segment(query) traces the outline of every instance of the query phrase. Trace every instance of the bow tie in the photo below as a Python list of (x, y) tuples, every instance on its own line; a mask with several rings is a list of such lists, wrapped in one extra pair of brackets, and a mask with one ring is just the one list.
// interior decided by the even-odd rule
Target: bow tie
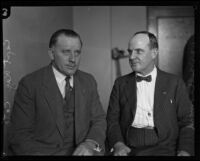
[(151, 79), (151, 75), (144, 77), (142, 77), (138, 75), (136, 75), (136, 80), (137, 82), (141, 82), (143, 80), (149, 82), (151, 82), (152, 78)]

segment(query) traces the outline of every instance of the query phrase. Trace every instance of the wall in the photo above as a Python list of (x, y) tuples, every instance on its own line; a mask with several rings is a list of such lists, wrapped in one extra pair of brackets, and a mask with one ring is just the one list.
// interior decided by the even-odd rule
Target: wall
[(105, 112), (107, 108), (108, 97), (110, 93), (111, 84), (110, 73), (111, 75), (111, 70), (110, 47), (110, 7), (104, 6), (105, 7), (95, 6), (82, 6), (80, 7), (73, 7), (73, 21), (74, 29), (81, 35), (83, 42), (83, 48), (80, 66), (80, 70), (81, 69), (92, 74), (95, 78), (97, 82), (101, 101), (103, 105)]
[[(112, 42), (111, 46), (112, 48), (117, 47), (121, 50), (124, 50), (127, 55), (128, 42), (133, 34), (138, 31), (145, 30), (147, 29), (146, 6), (115, 6), (111, 8), (112, 20), (111, 19), (112, 27), (111, 33), (112, 37)], [(125, 58), (120, 60), (121, 72), (122, 75), (124, 75), (131, 72), (132, 71), (130, 67), (128, 62), (128, 58)], [(113, 60), (112, 63), (112, 82), (116, 79), (115, 72), (116, 74), (115, 68), (116, 70)]]
[[(115, 68), (113, 60), (111, 58), (111, 49), (114, 47), (119, 47), (126, 51), (129, 38), (133, 33), (137, 31), (146, 29), (146, 6), (82, 6), (80, 7), (73, 7), (73, 26), (76, 31), (80, 34), (83, 40), (83, 52), (81, 60), (80, 68), (94, 75), (97, 81), (101, 101), (103, 105), (104, 110), (107, 111), (108, 103), (114, 80), (115, 80)], [(122, 74), (131, 72), (127, 59), (121, 60)]]

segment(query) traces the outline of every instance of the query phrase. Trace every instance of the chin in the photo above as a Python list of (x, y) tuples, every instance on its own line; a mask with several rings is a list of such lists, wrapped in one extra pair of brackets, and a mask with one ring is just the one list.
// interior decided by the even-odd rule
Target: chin
[(72, 70), (65, 72), (67, 75), (72, 75), (77, 71), (75, 70)]
[(138, 72), (139, 71), (138, 68), (134, 67), (131, 67), (133, 71)]

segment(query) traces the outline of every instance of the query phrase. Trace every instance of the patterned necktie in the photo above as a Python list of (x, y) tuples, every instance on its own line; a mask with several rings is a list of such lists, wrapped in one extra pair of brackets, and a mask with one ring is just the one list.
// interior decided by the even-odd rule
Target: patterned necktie
[(151, 79), (151, 75), (144, 77), (142, 77), (138, 75), (136, 77), (136, 81), (139, 82), (141, 82), (143, 80), (149, 82), (151, 82), (152, 78)]
[(65, 101), (67, 102), (70, 98), (71, 87), (70, 86), (70, 81), (69, 83), (70, 76), (67, 75), (65, 79), (66, 83), (65, 88)]

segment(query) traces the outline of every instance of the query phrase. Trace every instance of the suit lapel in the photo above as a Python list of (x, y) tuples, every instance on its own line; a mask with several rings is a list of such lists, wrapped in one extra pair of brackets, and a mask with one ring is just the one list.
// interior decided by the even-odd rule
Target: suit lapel
[(80, 130), (81, 130), (80, 126), (84, 125), (83, 124), (82, 120), (83, 122), (84, 113), (85, 113), (87, 109), (85, 109), (86, 100), (85, 96), (86, 98), (86, 89), (85, 89), (83, 80), (81, 80), (79, 73), (79, 71), (77, 71), (74, 76), (74, 81), (75, 97), (75, 133), (76, 141), (78, 141), (79, 137), (80, 134), (81, 136)]
[(127, 85), (126, 83), (125, 88), (124, 90), (126, 94), (126, 96), (128, 100), (128, 105), (129, 103), (128, 107), (130, 108), (129, 110), (131, 111), (129, 111), (131, 115), (130, 114), (131, 118), (130, 120), (133, 121), (135, 115), (136, 109), (137, 99), (136, 90), (137, 92), (136, 85), (135, 72), (134, 72), (132, 73), (131, 73), (126, 81)]
[(63, 101), (62, 96), (58, 87), (53, 71), (51, 65), (49, 65), (44, 75), (44, 82), (43, 80), (44, 88), (44, 92), (46, 100), (49, 105), (50, 108), (52, 112), (52, 114), (56, 122), (58, 128), (62, 136), (64, 136), (64, 123), (63, 108)]
[[(164, 115), (163, 115), (165, 112), (166, 106), (164, 106), (164, 102), (168, 93), (168, 80), (161, 70), (158, 69), (155, 87), (154, 102), (154, 121), (155, 125), (157, 128), (159, 133), (164, 130), (165, 130), (163, 126), (165, 123)], [(128, 106), (130, 114), (127, 115), (127, 119), (131, 118), (130, 119), (129, 121), (133, 121), (135, 116), (137, 103), (137, 89), (136, 85), (135, 72), (131, 73), (126, 81), (126, 84), (124, 88), (124, 92), (128, 101)], [(131, 114), (133, 115), (130, 115)]]

